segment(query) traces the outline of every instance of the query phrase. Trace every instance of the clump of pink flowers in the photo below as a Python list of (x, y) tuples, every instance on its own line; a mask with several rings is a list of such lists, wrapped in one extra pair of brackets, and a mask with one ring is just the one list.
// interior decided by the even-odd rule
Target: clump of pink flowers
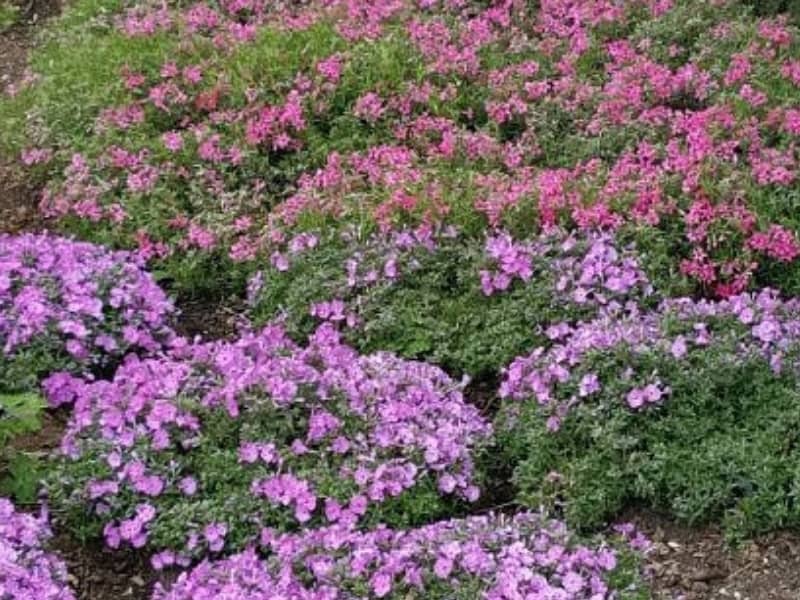
[(125, 252), (110, 251), (100, 246), (45, 234), (0, 235), (0, 344), (3, 360), (9, 361), (35, 347), (66, 359), (73, 364), (88, 366), (108, 363), (110, 358), (118, 358), (131, 350), (156, 351), (173, 338), (174, 334), (169, 325), (174, 309), (172, 303), (137, 258)]
[(600, 600), (614, 598), (616, 593), (606, 580), (618, 567), (618, 552), (604, 543), (589, 546), (578, 544), (563, 522), (547, 519), (535, 513), (524, 512), (511, 517), (493, 514), (443, 521), (417, 529), (397, 530), (381, 527), (366, 533), (343, 529), (335, 526), (293, 534), (280, 534), (270, 531), (263, 532), (261, 542), (271, 553), (263, 560), (253, 548), (218, 562), (203, 562), (191, 571), (183, 574), (168, 588), (157, 586), (152, 600), (208, 600), (222, 596), (263, 600), (282, 598), (340, 600), (356, 597), (411, 599), (506, 600), (520, 598), (558, 598), (564, 600)]
[(53, 554), (48, 552), (44, 547), (51, 534), (46, 513), (36, 516), (16, 511), (14, 505), (7, 498), (0, 498), (0, 598), (7, 600), (74, 600), (75, 596), (67, 584), (67, 570), (65, 564)]
[(386, 352), (362, 356), (342, 343), (330, 324), (318, 329), (304, 349), (290, 341), (278, 325), (233, 341), (183, 346), (163, 358), (129, 358), (110, 381), (86, 382), (64, 375), (52, 390), (62, 401), (74, 400), (73, 414), (61, 446), (65, 457), (53, 495), (56, 506), (87, 505), (104, 526), (106, 540), (113, 548), (125, 543), (172, 551), (184, 558), (239, 547), (263, 526), (288, 527), (304, 524), (334, 523), (346, 528), (356, 526), (385, 503), (399, 501), (423, 488), (473, 503), (479, 495), (472, 453), (490, 437), (491, 427), (463, 397), (460, 386), (434, 365), (402, 360)]

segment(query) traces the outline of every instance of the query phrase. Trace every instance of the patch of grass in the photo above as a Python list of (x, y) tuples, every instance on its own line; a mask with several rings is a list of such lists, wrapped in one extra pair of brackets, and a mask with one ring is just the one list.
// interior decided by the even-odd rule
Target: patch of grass
[(14, 25), (17, 21), (19, 12), (19, 8), (6, 0), (2, 0), (0, 3), (0, 33)]

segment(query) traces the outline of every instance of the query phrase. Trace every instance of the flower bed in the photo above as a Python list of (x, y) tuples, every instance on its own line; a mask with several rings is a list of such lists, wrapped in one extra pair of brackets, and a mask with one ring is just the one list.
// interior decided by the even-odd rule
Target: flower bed
[(67, 511), (73, 524), (84, 522), (88, 505), (91, 525), (102, 528), (109, 546), (125, 544), (167, 551), (159, 560), (180, 559), (240, 548), (267, 526), (287, 530), (324, 523), (352, 526), (385, 522), (399, 525), (414, 524), (447, 514), (461, 502), (474, 502), (479, 494), (471, 453), (487, 440), (491, 429), (475, 409), (464, 402), (459, 387), (436, 367), (402, 360), (385, 353), (362, 356), (343, 344), (329, 326), (320, 327), (305, 349), (297, 346), (275, 325), (235, 342), (187, 346), (168, 358), (126, 361), (111, 382), (84, 383), (74, 378), (68, 389), (74, 397), (74, 413), (61, 446), (65, 455), (48, 485), (55, 505)]
[(129, 351), (154, 352), (174, 336), (169, 324), (173, 309), (171, 302), (142, 266), (142, 261), (127, 253), (110, 251), (100, 246), (53, 236), (28, 234), (17, 236), (0, 234), (0, 388), (14, 389), (33, 386), (38, 378), (56, 369), (91, 370), (111, 366)]
[(179, 578), (169, 589), (157, 588), (153, 600), (190, 600), (220, 597), (238, 597), (263, 600), (279, 597), (340, 599), (356, 597), (403, 599), (471, 599), (556, 598), (567, 600), (594, 600), (633, 597), (637, 589), (632, 583), (630, 565), (621, 566), (618, 552), (604, 544), (587, 546), (577, 543), (563, 523), (544, 519), (534, 513), (522, 513), (513, 517), (493, 515), (446, 521), (413, 530), (376, 529), (365, 534), (335, 527), (295, 534), (267, 536), (261, 541), (272, 552), (265, 561), (251, 549), (219, 562), (205, 562)]

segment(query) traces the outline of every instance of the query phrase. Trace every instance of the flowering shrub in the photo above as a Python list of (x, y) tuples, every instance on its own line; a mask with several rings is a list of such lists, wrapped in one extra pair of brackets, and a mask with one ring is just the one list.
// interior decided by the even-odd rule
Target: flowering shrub
[(338, 599), (355, 597), (411, 599), (455, 599), (562, 598), (567, 600), (633, 597), (636, 591), (629, 567), (623, 566), (617, 551), (608, 545), (587, 546), (578, 544), (563, 523), (544, 519), (535, 513), (522, 513), (512, 517), (492, 515), (440, 522), (417, 529), (395, 530), (381, 527), (366, 534), (333, 527), (296, 534), (266, 535), (261, 541), (273, 553), (263, 561), (252, 548), (217, 563), (205, 562), (183, 575), (167, 590), (157, 587), (153, 600), (180, 600), (213, 598), (221, 595), (264, 600), (277, 597)]
[(620, 247), (611, 236), (597, 233), (574, 235), (558, 232), (518, 241), (503, 231), (488, 237), (484, 246), (452, 230), (430, 232), (424, 228), (359, 239), (327, 236), (309, 248), (296, 242), (280, 255), (283, 259), (256, 275), (250, 284), (251, 311), (256, 322), (282, 317), (292, 335), (305, 335), (320, 319), (342, 326), (343, 334), (363, 351), (390, 349), (406, 357), (432, 359), (452, 371), (479, 377), (492, 376), (515, 355), (530, 347), (532, 334), (538, 338), (537, 326), (559, 319), (587, 317), (611, 301), (652, 295), (652, 289), (633, 249)]
[(155, 560), (181, 560), (223, 550), (234, 550), (253, 540), (264, 526), (284, 530), (324, 523), (352, 526), (380, 521), (404, 526), (453, 511), (457, 499), (473, 503), (479, 494), (471, 453), (488, 438), (491, 430), (475, 408), (465, 404), (458, 386), (436, 367), (401, 360), (385, 353), (362, 356), (343, 344), (331, 326), (318, 328), (305, 349), (294, 345), (279, 327), (272, 326), (234, 342), (186, 346), (167, 358), (128, 359), (110, 382), (65, 381), (57, 393), (74, 397), (74, 412), (61, 446), (65, 456), (48, 485), (54, 504), (68, 512), (74, 524), (81, 525), (88, 508), (95, 528), (101, 528), (110, 547), (126, 544), (163, 551)]
[(792, 381), (797, 372), (800, 302), (781, 300), (773, 290), (712, 302), (685, 298), (665, 300), (657, 310), (647, 311), (634, 305), (609, 307), (596, 320), (553, 324), (547, 331), (549, 342), (511, 363), (506, 370), (499, 394), (508, 400), (498, 426), (509, 452), (521, 460), (516, 475), (522, 497), (536, 505), (562, 503), (574, 523), (597, 524), (633, 499), (641, 499), (691, 521), (725, 518), (731, 533), (749, 533), (800, 520), (791, 498), (798, 481), (795, 471), (783, 468), (785, 457), (797, 455), (792, 440), (798, 396)]
[(44, 600), (74, 600), (75, 597), (67, 584), (67, 571), (63, 562), (43, 549), (43, 545), (50, 536), (50, 532), (45, 513), (38, 518), (28, 514), (17, 512), (11, 502), (4, 498), (0, 498), (0, 597), (9, 600), (28, 600), (33, 598)]
[(95, 245), (47, 235), (24, 234), (19, 236), (0, 235), (0, 376), (0, 388), (12, 389), (30, 387), (38, 377), (58, 368), (82, 370), (108, 366), (131, 350), (155, 351), (174, 336), (168, 322), (174, 307), (148, 273), (143, 270), (141, 261), (124, 252), (112, 252)]

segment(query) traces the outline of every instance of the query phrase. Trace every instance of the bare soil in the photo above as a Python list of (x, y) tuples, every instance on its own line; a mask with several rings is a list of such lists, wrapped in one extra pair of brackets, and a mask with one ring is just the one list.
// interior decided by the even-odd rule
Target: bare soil
[(59, 533), (53, 540), (52, 547), (63, 559), (67, 565), (69, 579), (78, 600), (149, 600), (156, 581), (161, 578), (149, 565), (142, 555), (126, 551), (112, 551), (104, 547), (101, 541), (83, 544), (67, 533)]
[(778, 532), (751, 540), (734, 549), (726, 543), (723, 535), (718, 529), (711, 527), (696, 528), (679, 525), (667, 518), (647, 511), (635, 511), (624, 518), (637, 525), (654, 543), (646, 561), (653, 585), (653, 598), (660, 600), (800, 600), (800, 536), (795, 532)]

